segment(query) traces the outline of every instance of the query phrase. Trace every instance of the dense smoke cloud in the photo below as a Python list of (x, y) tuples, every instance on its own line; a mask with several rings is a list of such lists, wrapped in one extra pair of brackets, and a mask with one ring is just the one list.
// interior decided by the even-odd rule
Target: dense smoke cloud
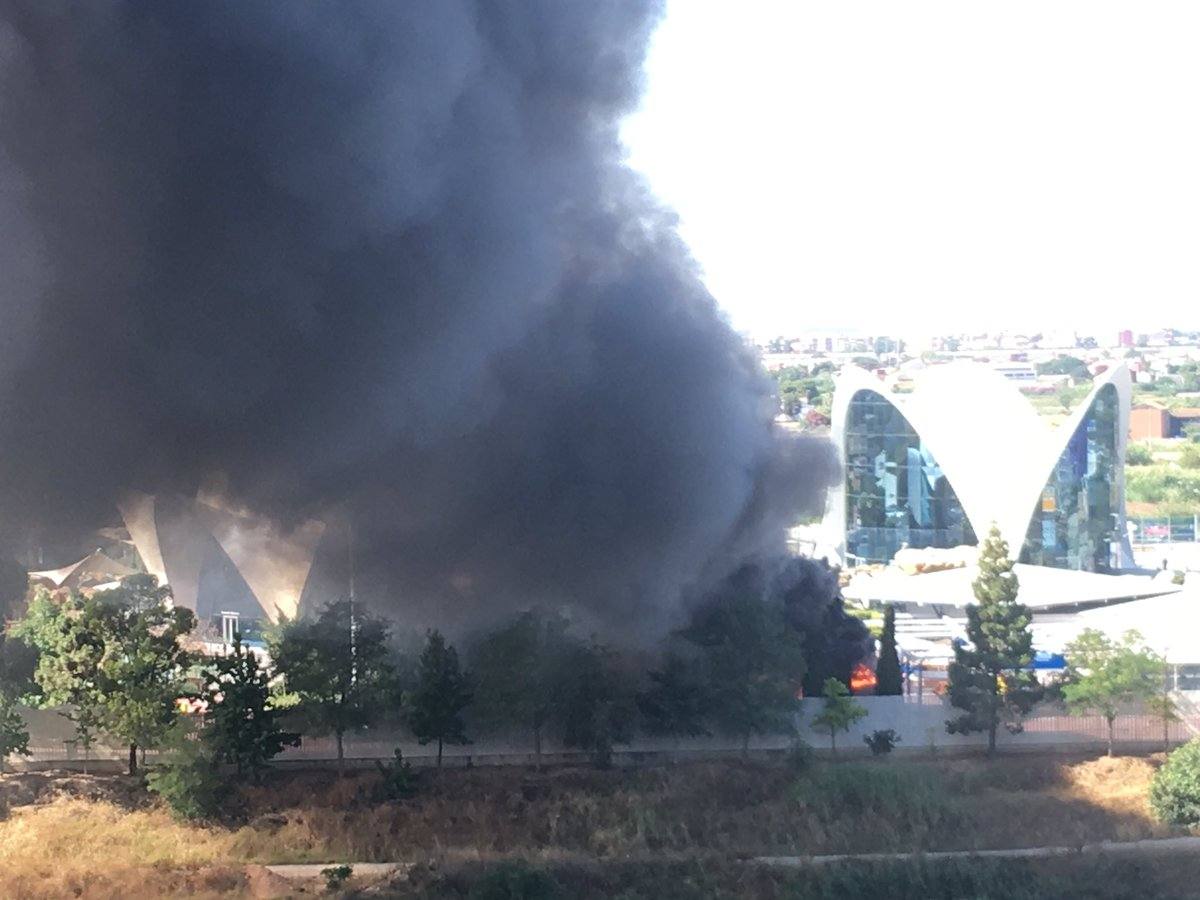
[(637, 102), (646, 43), (662, 12), (656, 0), (429, 0), (425, 2), (187, 3), (0, 0), (0, 518), (9, 535), (100, 525), (124, 490), (190, 493), (219, 476), (233, 501), (291, 524), (336, 510), (354, 520), (365, 582), (377, 601), (451, 618), (537, 602), (576, 603), (596, 620), (654, 627), (686, 589), (723, 575), (746, 558), (779, 551), (785, 526), (819, 505), (834, 466), (827, 446), (778, 435), (766, 378), (705, 291), (671, 218), (623, 164), (617, 123)]

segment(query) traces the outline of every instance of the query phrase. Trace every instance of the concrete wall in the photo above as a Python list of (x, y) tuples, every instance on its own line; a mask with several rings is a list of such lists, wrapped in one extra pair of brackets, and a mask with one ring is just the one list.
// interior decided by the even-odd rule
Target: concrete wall
[[(860, 755), (868, 753), (863, 737), (878, 729), (893, 729), (901, 738), (896, 753), (976, 753), (986, 748), (986, 734), (950, 735), (944, 725), (957, 711), (931, 694), (922, 703), (906, 697), (855, 697), (869, 714), (837, 739), (839, 755)], [(1055, 707), (1043, 706), (1025, 721), (1025, 730), (1016, 736), (1002, 730), (997, 741), (1002, 752), (1099, 750), (1105, 747), (1107, 727), (1100, 717), (1074, 717)], [(723, 736), (676, 740), (638, 736), (629, 744), (616, 748), (614, 764), (633, 765), (727, 757), (741, 754), (740, 742)], [(60, 766), (82, 767), (82, 753), (73, 747), (71, 723), (49, 710), (27, 710), (33, 754), (28, 759), (12, 758), (8, 763), (15, 768)], [(396, 746), (416, 765), (433, 763), (435, 745), (420, 746), (409, 734), (394, 727), (347, 734), (345, 744), (350, 765), (373, 765), (373, 760), (390, 759)], [(529, 765), (534, 759), (529, 735), (482, 736), (472, 744), (445, 748), (445, 765)], [(1163, 736), (1162, 721), (1135, 709), (1118, 719), (1116, 739), (1123, 752), (1143, 752), (1162, 748)], [(337, 756), (333, 737), (305, 736), (300, 747), (287, 749), (276, 761), (281, 766), (323, 765)], [(796, 724), (800, 737), (821, 753), (830, 751), (829, 733), (814, 731), (810, 724), (823, 706), (821, 698), (801, 700)], [(1168, 734), (1171, 744), (1181, 743), (1200, 732), (1200, 706), (1181, 696), (1182, 722), (1172, 724)], [(750, 756), (765, 758), (783, 756), (794, 741), (790, 735), (754, 737), (749, 744)], [(545, 741), (543, 759), (547, 765), (586, 761), (586, 755)], [(93, 749), (91, 761), (126, 759), (123, 748), (102, 743)]]

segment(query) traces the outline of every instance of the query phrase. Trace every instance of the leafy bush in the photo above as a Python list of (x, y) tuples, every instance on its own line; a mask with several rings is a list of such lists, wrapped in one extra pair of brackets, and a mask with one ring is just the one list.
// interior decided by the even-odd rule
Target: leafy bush
[(410, 763), (404, 760), (401, 749), (397, 748), (394, 751), (394, 760), (390, 765), (377, 761), (376, 766), (380, 774), (380, 780), (376, 793), (376, 801), (395, 801), (409, 798), (415, 795), (417, 790), (417, 777)]
[(150, 791), (159, 795), (178, 817), (188, 820), (214, 819), (221, 813), (230, 794), (229, 782), (219, 774), (214, 760), (203, 743), (197, 739), (179, 734), (173, 739), (173, 747), (166, 761), (148, 772), (147, 785)]
[(901, 740), (900, 736), (892, 729), (877, 729), (870, 734), (863, 736), (863, 740), (873, 755), (878, 756), (889, 754)]
[(353, 870), (352, 866), (345, 864), (332, 866), (322, 869), (320, 874), (326, 879), (326, 890), (332, 893), (338, 891), (353, 874)]
[(1200, 469), (1200, 444), (1193, 443), (1184, 444), (1177, 463), (1184, 469)]
[(1149, 795), (1150, 804), (1157, 817), (1168, 824), (1183, 825), (1200, 825), (1200, 739), (1194, 739), (1170, 754), (1165, 763), (1152, 780)]
[(561, 888), (552, 876), (546, 872), (532, 867), (522, 859), (502, 863), (489, 870), (474, 883), (468, 896), (473, 900), (554, 900), (562, 896)]
[(1146, 466), (1153, 464), (1153, 457), (1149, 448), (1142, 444), (1130, 444), (1127, 449), (1126, 456), (1126, 464), (1134, 466)]
[(925, 828), (931, 828), (958, 817), (959, 806), (935, 771), (905, 766), (883, 767), (867, 764), (848, 765), (844, 764), (824, 767), (797, 781), (793, 788), (793, 798), (807, 810), (826, 822), (849, 816), (896, 821), (907, 821)]

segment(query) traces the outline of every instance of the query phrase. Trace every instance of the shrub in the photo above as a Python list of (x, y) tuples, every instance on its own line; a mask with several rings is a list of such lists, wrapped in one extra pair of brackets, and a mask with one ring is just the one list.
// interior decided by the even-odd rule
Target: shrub
[(1126, 464), (1134, 466), (1146, 466), (1153, 464), (1153, 457), (1149, 448), (1141, 444), (1130, 444), (1127, 449), (1126, 456)]
[(353, 869), (351, 865), (344, 864), (323, 868), (320, 873), (326, 880), (326, 890), (332, 893), (338, 891), (353, 874)]
[(1200, 444), (1190, 443), (1184, 445), (1178, 459), (1179, 464), (1182, 468), (1189, 469), (1196, 469), (1200, 468)]
[(474, 883), (468, 896), (472, 900), (554, 900), (562, 896), (561, 888), (552, 876), (546, 872), (532, 867), (521, 859), (502, 863), (490, 869)]
[(870, 734), (863, 736), (863, 740), (873, 755), (878, 756), (889, 754), (901, 740), (900, 736), (892, 729), (877, 729)]
[(201, 740), (177, 734), (167, 760), (149, 772), (147, 776), (147, 785), (150, 791), (159, 795), (178, 817), (188, 820), (200, 820), (217, 818), (230, 794), (227, 780), (219, 775), (214, 760)]
[(1157, 817), (1168, 824), (1181, 825), (1200, 825), (1200, 739), (1193, 739), (1169, 755), (1165, 763), (1154, 776), (1149, 793), (1150, 804)]
[(415, 795), (417, 790), (417, 777), (410, 763), (404, 760), (401, 749), (394, 749), (394, 760), (390, 765), (375, 761), (380, 774), (380, 780), (376, 793), (376, 801), (395, 801), (409, 798)]

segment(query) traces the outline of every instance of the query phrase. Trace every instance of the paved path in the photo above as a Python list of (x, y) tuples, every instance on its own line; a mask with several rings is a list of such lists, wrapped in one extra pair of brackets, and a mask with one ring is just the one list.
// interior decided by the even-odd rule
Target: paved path
[(753, 861), (763, 864), (787, 867), (800, 867), (845, 862), (874, 862), (897, 861), (918, 858), (930, 860), (976, 858), (1045, 858), (1075, 855), (1153, 855), (1186, 852), (1200, 852), (1200, 837), (1185, 836), (1176, 838), (1150, 839), (1127, 842), (1100, 842), (1071, 847), (1067, 846), (981, 850), (818, 855), (808, 856), (784, 856), (756, 857)]
[[(765, 865), (796, 868), (814, 865), (848, 862), (883, 862), (908, 860), (918, 858), (929, 860), (980, 858), (1047, 858), (1077, 855), (1161, 855), (1185, 852), (1200, 852), (1200, 837), (1184, 836), (1171, 838), (1141, 840), (1129, 842), (1100, 842), (1071, 847), (1065, 846), (979, 850), (814, 855), (810, 856), (768, 856), (751, 858), (747, 861)], [(341, 863), (287, 864), (265, 866), (273, 873), (287, 878), (308, 879), (321, 877), (322, 870)], [(353, 863), (353, 874), (374, 877), (384, 877), (409, 869), (410, 863)], [(586, 857), (594, 863), (596, 858)]]
[[(286, 878), (297, 879), (309, 879), (323, 877), (322, 870), (343, 864), (334, 862), (317, 864), (291, 864), (269, 865), (264, 867), (273, 873)], [(352, 868), (354, 876), (385, 877), (408, 869), (411, 864), (407, 863), (352, 863)]]

